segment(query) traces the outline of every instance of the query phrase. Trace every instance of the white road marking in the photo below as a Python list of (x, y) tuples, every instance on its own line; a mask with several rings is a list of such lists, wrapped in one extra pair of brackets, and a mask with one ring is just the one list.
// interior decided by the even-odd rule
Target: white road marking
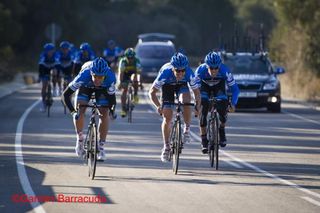
[[(243, 168), (243, 166), (238, 164), (237, 163), (225, 160), (223, 160), (223, 161), (232, 166), (241, 169), (239, 168)], [(196, 140), (199, 141), (201, 140), (200, 136), (196, 135), (194, 132), (190, 131), (191, 136)], [(220, 150), (220, 153), (224, 154), (224, 150), (223, 152), (220, 148), (219, 152)], [(228, 157), (230, 156), (226, 155), (224, 155)]]
[(283, 110), (284, 113), (296, 118), (306, 121), (316, 124), (320, 124), (320, 122), (306, 118), (303, 117), (295, 114), (293, 113), (288, 112)]
[(301, 198), (311, 203), (320, 207), (320, 202), (313, 199), (309, 197), (302, 196)]
[[(257, 172), (264, 174), (266, 176), (276, 180), (290, 186), (299, 190), (307, 194), (320, 198), (320, 194), (314, 192), (300, 186), (294, 183), (281, 178), (262, 169), (247, 162), (228, 153), (222, 150), (219, 151), (223, 152), (221, 153), (236, 161), (243, 165), (252, 169), (256, 171)], [(307, 121), (317, 124), (320, 124), (320, 122), (319, 122), (301, 117), (301, 116), (290, 113), (288, 112), (284, 112), (287, 114), (294, 117)], [(200, 137), (194, 133), (192, 132), (191, 131), (191, 135), (196, 138), (200, 140)], [(149, 101), (150, 105), (153, 106), (151, 103), (151, 101)], [(310, 199), (313, 200), (310, 197), (309, 202), (311, 202)]]
[[(35, 196), (35, 194), (32, 188), (28, 178), (26, 170), (24, 166), (24, 162), (22, 149), (21, 142), (22, 135), (24, 122), (28, 115), (35, 106), (41, 102), (41, 98), (39, 100), (32, 104), (24, 113), (19, 120), (17, 127), (15, 141), (15, 152), (17, 169), (20, 182), (25, 194), (29, 196)], [(39, 202), (32, 202), (30, 203), (36, 213), (45, 213), (44, 209)]]

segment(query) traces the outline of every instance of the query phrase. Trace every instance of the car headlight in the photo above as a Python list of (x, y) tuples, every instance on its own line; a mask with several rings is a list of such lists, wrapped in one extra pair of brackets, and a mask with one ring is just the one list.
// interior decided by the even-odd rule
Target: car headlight
[(265, 83), (263, 87), (263, 90), (273, 90), (277, 88), (277, 81), (275, 81), (273, 82)]

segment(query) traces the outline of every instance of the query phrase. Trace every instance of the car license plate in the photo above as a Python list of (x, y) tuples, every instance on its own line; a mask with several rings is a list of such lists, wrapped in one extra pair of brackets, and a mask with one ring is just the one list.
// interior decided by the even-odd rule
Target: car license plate
[(257, 92), (240, 92), (239, 97), (246, 97), (253, 98), (257, 97)]

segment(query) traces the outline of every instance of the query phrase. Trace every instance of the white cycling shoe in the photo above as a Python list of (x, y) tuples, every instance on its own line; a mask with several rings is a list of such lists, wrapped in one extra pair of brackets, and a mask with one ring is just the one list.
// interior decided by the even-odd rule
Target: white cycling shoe
[(169, 162), (170, 158), (170, 148), (163, 148), (162, 150), (161, 157), (160, 157), (162, 162)]
[(104, 147), (103, 147), (105, 143), (106, 142), (99, 142), (99, 152), (97, 156), (97, 160), (102, 161), (106, 160), (106, 156), (104, 151)]
[(183, 135), (183, 143), (186, 144), (190, 144), (191, 142), (191, 137), (189, 132), (184, 132)]
[(76, 147), (75, 148), (75, 152), (78, 157), (82, 157), (84, 155), (83, 142), (77, 141)]

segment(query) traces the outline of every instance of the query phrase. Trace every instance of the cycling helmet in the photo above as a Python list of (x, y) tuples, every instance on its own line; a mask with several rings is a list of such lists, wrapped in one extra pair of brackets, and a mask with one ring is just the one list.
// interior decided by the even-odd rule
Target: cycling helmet
[(108, 40), (107, 45), (110, 47), (114, 47), (116, 44), (114, 40)]
[(87, 42), (83, 43), (80, 45), (80, 50), (85, 51), (89, 51), (90, 50), (90, 46), (89, 43), (85, 43)]
[(127, 48), (125, 51), (124, 55), (128, 58), (132, 58), (135, 57), (135, 52), (133, 48)]
[(215, 52), (211, 52), (207, 54), (205, 58), (205, 63), (210, 67), (216, 68), (220, 66), (222, 62), (221, 58), (219, 54)]
[(95, 60), (94, 58), (91, 69), (91, 74), (99, 76), (105, 76), (109, 68), (107, 62), (101, 57), (97, 57)]
[(60, 44), (60, 48), (67, 49), (71, 48), (70, 47), (70, 43), (67, 41), (62, 41)]
[(52, 43), (46, 43), (43, 47), (45, 52), (48, 52), (55, 49), (55, 45)]
[(187, 68), (189, 64), (187, 57), (183, 54), (179, 52), (177, 53), (175, 53), (172, 57), (170, 62), (172, 66), (176, 69), (182, 70), (183, 69)]

